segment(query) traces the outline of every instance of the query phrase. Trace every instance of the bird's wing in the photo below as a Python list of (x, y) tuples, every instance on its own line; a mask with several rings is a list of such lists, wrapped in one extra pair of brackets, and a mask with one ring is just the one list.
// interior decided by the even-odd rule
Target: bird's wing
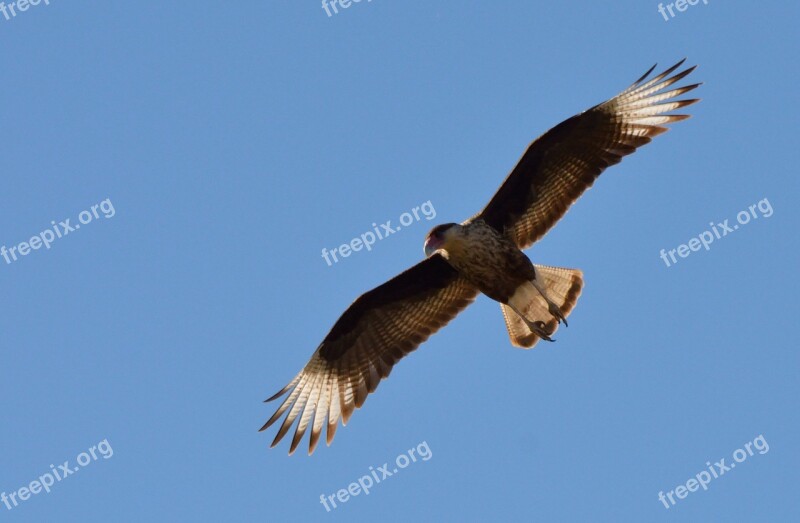
[(358, 298), (339, 319), (303, 369), (289, 384), (267, 401), (289, 394), (274, 414), (260, 430), (264, 430), (289, 410), (273, 442), (273, 447), (286, 435), (296, 418), (300, 419), (288, 453), (293, 453), (307, 429), (311, 425), (309, 455), (315, 449), (327, 416), (327, 443), (332, 442), (340, 415), (345, 425), (355, 408), (362, 406), (368, 394), (375, 390), (380, 380), (388, 376), (394, 364), (445, 325), (476, 298), (478, 290), (462, 278), (440, 255), (436, 254)]
[(620, 162), (622, 158), (667, 130), (663, 125), (688, 118), (688, 115), (663, 114), (696, 103), (697, 99), (673, 100), (701, 84), (695, 84), (664, 91), (668, 87), (687, 76), (695, 66), (669, 76), (683, 64), (683, 60), (654, 78), (647, 80), (655, 66), (627, 89), (613, 98), (559, 124), (534, 141), (485, 208), (472, 219), (482, 219), (497, 230), (506, 233), (523, 250), (542, 237), (566, 212), (570, 206), (590, 186), (605, 168)]

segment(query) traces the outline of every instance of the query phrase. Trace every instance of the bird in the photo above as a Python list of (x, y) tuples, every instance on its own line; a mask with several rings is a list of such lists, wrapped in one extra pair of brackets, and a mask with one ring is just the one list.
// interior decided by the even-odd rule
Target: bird
[(565, 120), (533, 141), (487, 205), (480, 212), (460, 223), (446, 223), (432, 227), (423, 244), (425, 259), (388, 281), (358, 297), (338, 319), (301, 371), (266, 403), (287, 395), (260, 431), (266, 430), (287, 413), (270, 447), (275, 447), (299, 418), (288, 452), (293, 454), (309, 428), (308, 455), (312, 455), (326, 427), (326, 443), (330, 446), (341, 418), (343, 426), (384, 378), (388, 377), (395, 364), (446, 325), (481, 294), (499, 302), (512, 346), (531, 349), (539, 340), (551, 341), (560, 323), (566, 324), (585, 284), (581, 270), (534, 264), (523, 251), (544, 236), (605, 170), (667, 130), (667, 125), (690, 117), (672, 112), (700, 101), (676, 98), (698, 87), (701, 83), (666, 89), (689, 75), (697, 66), (682, 69), (685, 59), (651, 78), (655, 65), (625, 90), (610, 99)]

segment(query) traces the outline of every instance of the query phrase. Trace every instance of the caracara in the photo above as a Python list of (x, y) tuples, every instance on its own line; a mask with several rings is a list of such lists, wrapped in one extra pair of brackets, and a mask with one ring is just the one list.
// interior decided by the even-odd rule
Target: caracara
[(327, 424), (327, 444), (332, 442), (340, 417), (344, 425), (396, 363), (451, 320), (481, 293), (500, 303), (512, 345), (529, 349), (540, 339), (550, 341), (557, 328), (573, 310), (584, 284), (580, 270), (535, 265), (522, 251), (542, 237), (607, 167), (613, 165), (667, 129), (666, 124), (689, 118), (681, 114), (664, 114), (697, 102), (697, 99), (674, 99), (701, 84), (665, 90), (694, 71), (694, 66), (674, 74), (683, 61), (649, 80), (655, 65), (629, 88), (609, 100), (564, 121), (533, 141), (485, 209), (460, 224), (450, 223), (434, 227), (424, 241), (425, 260), (355, 300), (334, 325), (301, 372), (267, 402), (289, 394), (261, 430), (265, 430), (288, 411), (271, 446), (275, 446), (299, 419), (288, 453), (292, 454), (310, 427), (309, 455), (315, 450), (323, 429)]

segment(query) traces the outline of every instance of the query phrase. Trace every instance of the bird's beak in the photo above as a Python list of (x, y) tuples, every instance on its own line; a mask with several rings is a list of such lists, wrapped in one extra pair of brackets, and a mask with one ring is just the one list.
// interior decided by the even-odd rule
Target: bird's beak
[(426, 258), (434, 254), (441, 246), (442, 242), (432, 237), (428, 237), (424, 244), (424, 251)]

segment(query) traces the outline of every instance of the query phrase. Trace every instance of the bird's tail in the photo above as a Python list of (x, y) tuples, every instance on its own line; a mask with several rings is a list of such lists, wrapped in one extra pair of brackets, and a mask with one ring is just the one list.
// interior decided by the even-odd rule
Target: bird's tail
[[(580, 270), (534, 265), (536, 276), (535, 281), (544, 292), (548, 299), (557, 305), (564, 317), (568, 316), (576, 304), (583, 286), (582, 272)], [(521, 285), (508, 302), (521, 313), (531, 322), (542, 322), (547, 333), (551, 335), (558, 329), (558, 320), (550, 311), (547, 301), (532, 282), (526, 282)], [(515, 347), (530, 348), (541, 338), (531, 330), (526, 323), (509, 305), (501, 304), (501, 308), (503, 313), (511, 342)]]

